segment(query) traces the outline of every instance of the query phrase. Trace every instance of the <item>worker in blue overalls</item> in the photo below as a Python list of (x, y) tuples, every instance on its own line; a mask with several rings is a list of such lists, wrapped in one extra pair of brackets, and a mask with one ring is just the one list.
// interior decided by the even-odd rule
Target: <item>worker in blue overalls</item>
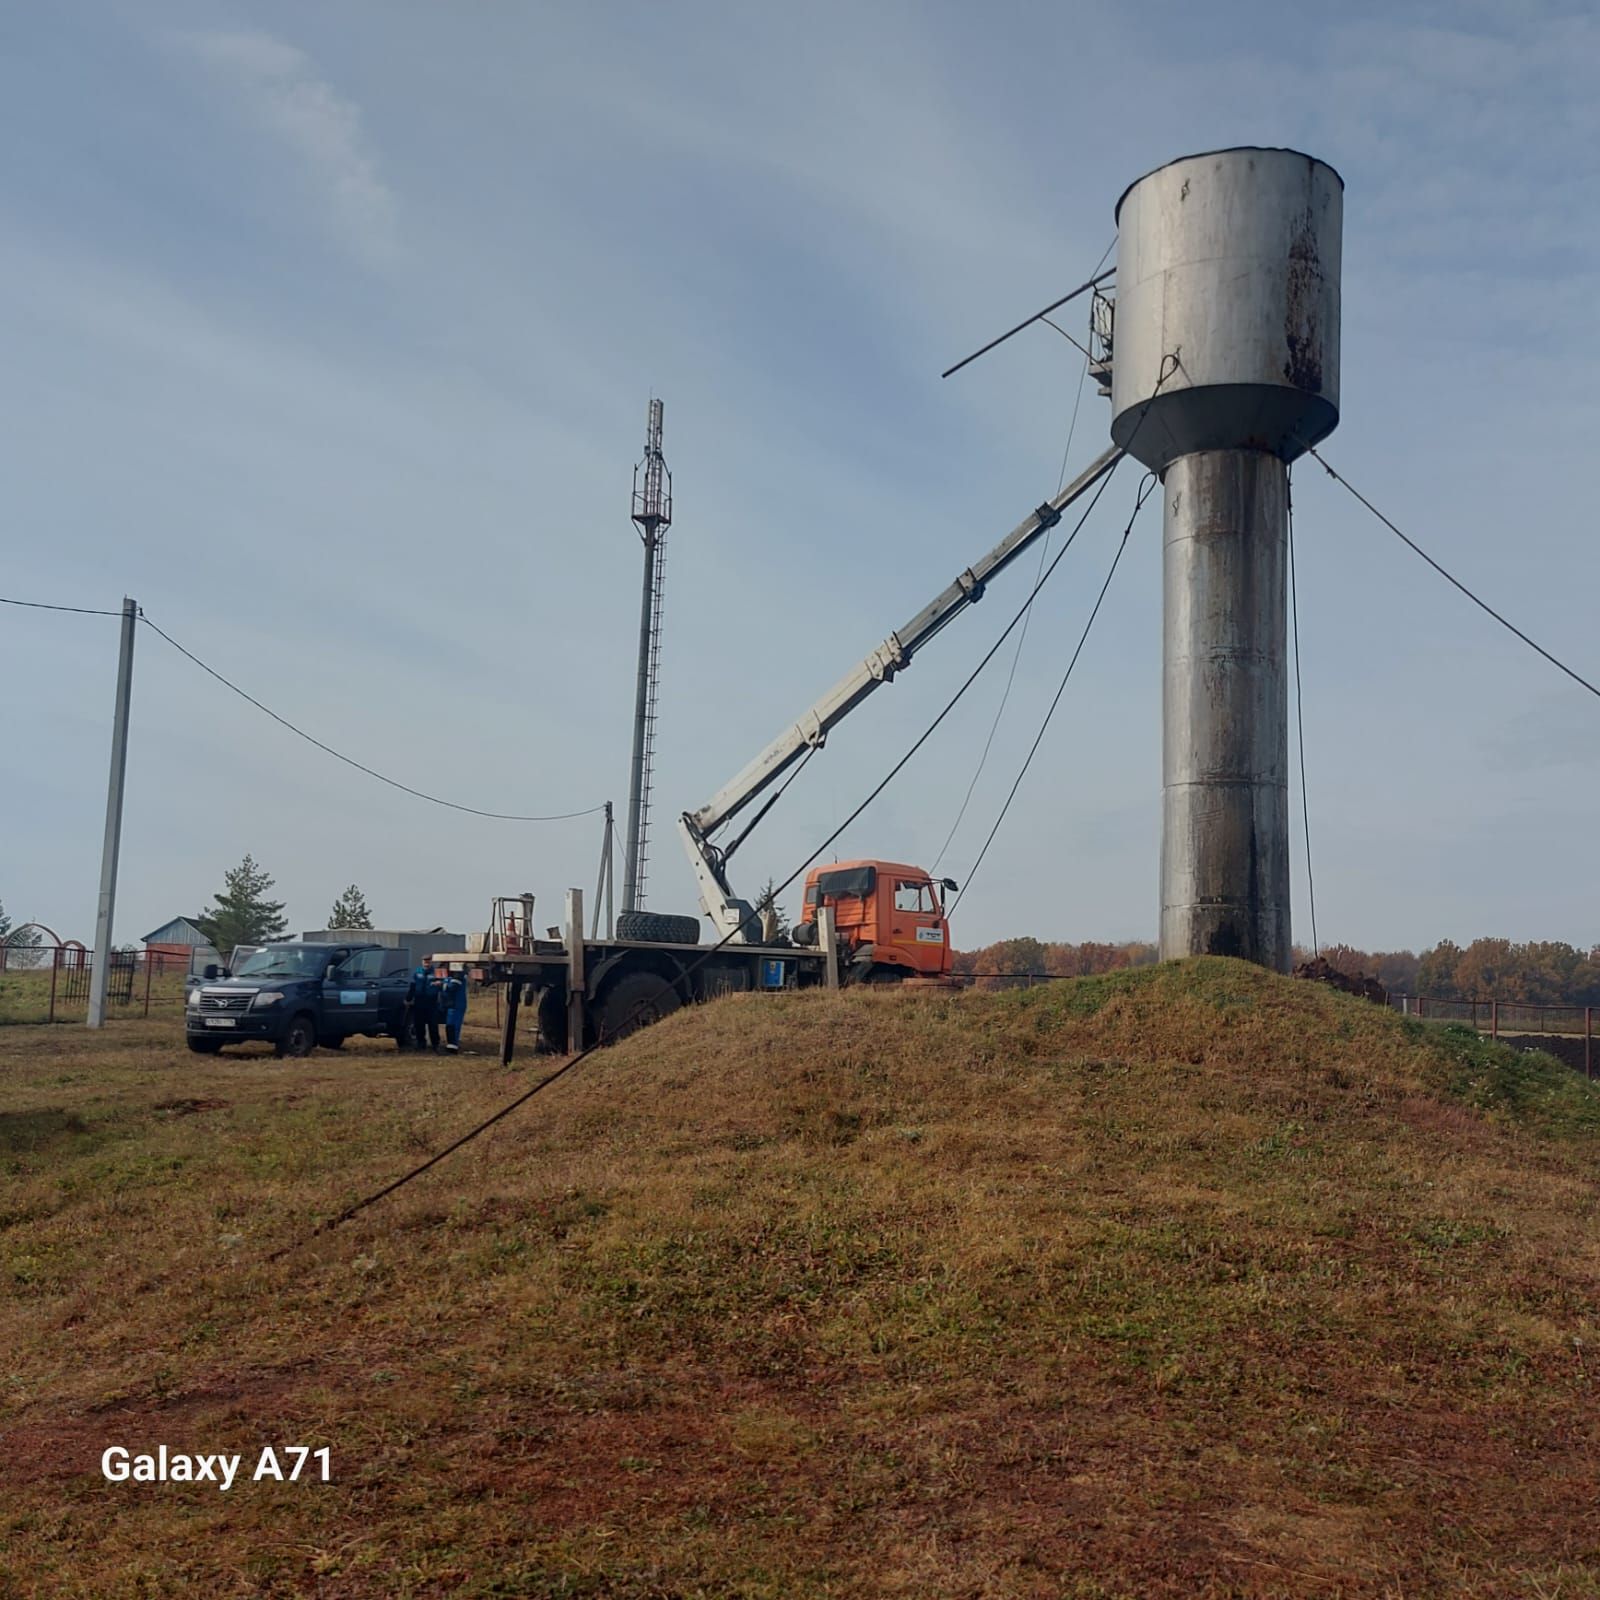
[(437, 966), (439, 1001), (445, 1024), (446, 1052), (459, 1053), (461, 1031), (467, 1010), (467, 987), (462, 975), (452, 972), (447, 964), (441, 963)]
[(420, 1050), (430, 1049), (436, 1053), (440, 1050), (439, 1007), (439, 983), (430, 967), (425, 962), (416, 968), (409, 985), (407, 997), (410, 1010), (411, 1034), (414, 1047)]

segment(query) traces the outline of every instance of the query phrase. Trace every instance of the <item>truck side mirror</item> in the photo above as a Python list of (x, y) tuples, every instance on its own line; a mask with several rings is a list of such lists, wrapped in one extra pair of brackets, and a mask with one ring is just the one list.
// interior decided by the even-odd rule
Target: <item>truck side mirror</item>
[(955, 880), (947, 877), (940, 880), (940, 886), (948, 892), (955, 893), (959, 893), (959, 887)]
[(215, 980), (219, 974), (218, 966), (214, 963), (208, 963), (203, 969), (203, 978), (207, 981)]

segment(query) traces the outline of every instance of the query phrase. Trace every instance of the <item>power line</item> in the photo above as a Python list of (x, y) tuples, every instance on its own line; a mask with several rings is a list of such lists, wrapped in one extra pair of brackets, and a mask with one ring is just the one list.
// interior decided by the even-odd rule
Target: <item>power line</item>
[(122, 613), (120, 609), (88, 608), (49, 603), (35, 602), (4, 597), (0, 597), (0, 603), (23, 608), (78, 614), (120, 617)]
[(1295, 678), (1296, 711), (1307, 880), (1314, 956), (1321, 956), (1317, 932), (1308, 802), (1303, 712), (1303, 699), (1297, 595), (1291, 465), (1286, 478), (1287, 534)]
[(1600, 688), (1560, 660), (1517, 627), (1450, 573), (1357, 490), (1312, 447), (1308, 447), (1310, 453), (1331, 477), (1343, 487), (1431, 567), (1476, 605), (1560, 671), (1594, 695), (1600, 698)]
[(385, 775), (328, 745), (267, 706), (193, 653), (141, 612), (140, 620), (182, 655), (218, 682), (295, 735), (343, 763), (391, 787), (438, 806), (487, 819), (523, 822), (550, 822), (573, 819), (596, 814), (604, 809), (603, 805), (559, 814), (531, 815), (497, 813), (461, 804), (429, 794)]
[(972, 883), (1005, 818), (1047, 730), (1097, 617), (1128, 542), (1136, 519), (1157, 480), (1152, 472), (1143, 480), (1136, 495), (1135, 505), (1118, 544), (1113, 560), (1073, 653), (1037, 734), (981, 850), (947, 915), (953, 914)]

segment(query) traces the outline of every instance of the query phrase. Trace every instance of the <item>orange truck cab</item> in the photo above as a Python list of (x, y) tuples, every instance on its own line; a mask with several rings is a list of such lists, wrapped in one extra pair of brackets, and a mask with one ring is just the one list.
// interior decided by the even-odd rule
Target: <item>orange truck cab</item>
[(941, 892), (957, 887), (950, 879), (934, 880), (924, 869), (893, 862), (860, 859), (812, 869), (806, 880), (801, 926), (796, 929), (796, 943), (814, 943), (817, 908), (824, 903), (833, 907), (837, 933), (847, 950), (852, 978), (883, 981), (913, 977), (942, 978), (950, 973), (952, 954)]

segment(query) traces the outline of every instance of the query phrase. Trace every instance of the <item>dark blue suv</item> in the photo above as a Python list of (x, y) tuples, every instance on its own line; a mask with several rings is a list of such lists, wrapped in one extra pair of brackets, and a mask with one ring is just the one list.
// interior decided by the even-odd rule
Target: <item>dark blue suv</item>
[(359, 944), (285, 943), (261, 946), (245, 956), (228, 976), (209, 975), (189, 988), (185, 1010), (186, 1041), (191, 1052), (214, 1054), (229, 1042), (253, 1040), (273, 1043), (279, 1056), (304, 1056), (316, 1047), (339, 1048), (352, 1035), (401, 1037), (406, 996), (413, 966), (410, 950)]

